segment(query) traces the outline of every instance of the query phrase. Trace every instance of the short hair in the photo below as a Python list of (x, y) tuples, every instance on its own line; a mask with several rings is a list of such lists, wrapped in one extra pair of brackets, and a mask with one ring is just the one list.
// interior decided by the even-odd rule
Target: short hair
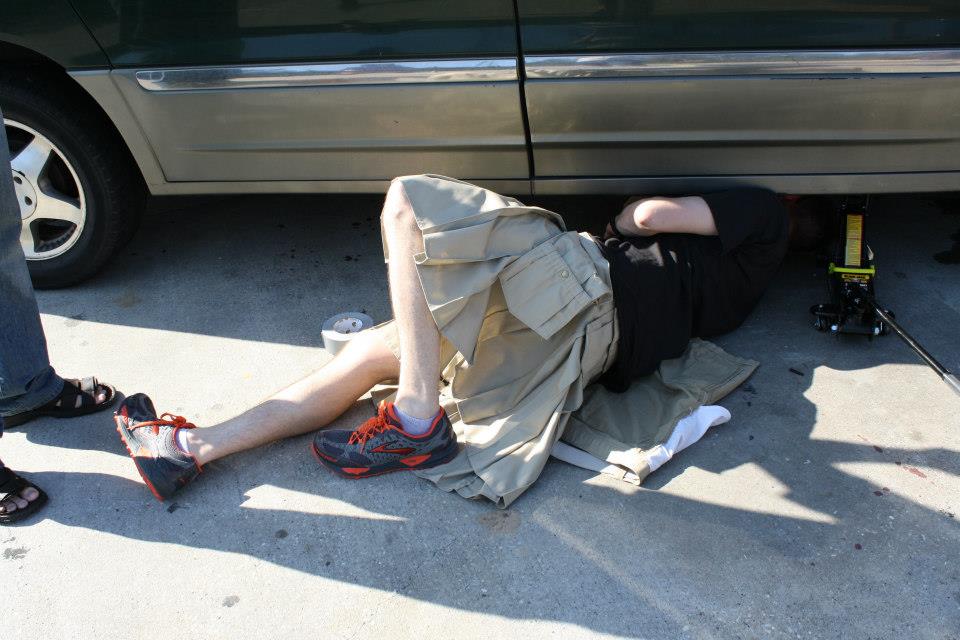
[(805, 196), (801, 197), (787, 196), (784, 200), (789, 216), (789, 245), (792, 250), (799, 251), (819, 251), (824, 249), (836, 219), (836, 206), (830, 198), (821, 196)]

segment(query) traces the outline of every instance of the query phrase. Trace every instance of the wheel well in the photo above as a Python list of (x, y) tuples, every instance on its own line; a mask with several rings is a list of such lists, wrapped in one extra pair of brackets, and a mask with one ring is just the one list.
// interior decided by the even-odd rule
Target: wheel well
[(34, 51), (21, 46), (6, 42), (0, 41), (0, 65), (7, 63), (21, 63), (48, 64), (58, 68), (58, 65), (51, 60)]
[[(108, 115), (90, 94), (67, 73), (66, 69), (52, 60), (30, 49), (12, 43), (0, 41), (0, 80), (5, 76), (23, 78), (37, 84), (55, 83), (75, 104), (80, 105), (101, 120), (105, 128), (114, 136), (117, 147), (126, 157), (140, 179), (144, 189), (146, 184), (139, 166), (122, 136)], [(25, 73), (24, 66), (29, 67)]]

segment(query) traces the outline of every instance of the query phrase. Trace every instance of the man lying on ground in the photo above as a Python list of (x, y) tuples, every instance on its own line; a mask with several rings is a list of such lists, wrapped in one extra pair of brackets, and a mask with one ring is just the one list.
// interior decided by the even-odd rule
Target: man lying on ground
[(150, 491), (161, 501), (193, 480), (206, 464), (221, 457), (327, 426), (379, 383), (396, 380), (396, 397), (380, 404), (377, 415), (353, 430), (322, 430), (313, 439), (312, 450), (322, 464), (342, 476), (363, 478), (399, 470), (410, 470), (466, 497), (484, 496), (505, 506), (534, 482), (588, 384), (599, 380), (612, 390), (624, 390), (634, 378), (654, 372), (661, 360), (680, 356), (691, 337), (713, 337), (738, 327), (760, 298), (784, 256), (788, 240), (788, 215), (776, 195), (759, 189), (741, 189), (702, 196), (641, 199), (630, 203), (608, 224), (604, 239), (566, 231), (559, 215), (454, 179), (426, 175), (395, 178), (386, 195), (381, 220), (394, 320), (357, 335), (329, 364), (237, 417), (201, 430), (178, 415), (157, 416), (151, 400), (141, 393), (127, 398), (116, 413), (117, 428)]

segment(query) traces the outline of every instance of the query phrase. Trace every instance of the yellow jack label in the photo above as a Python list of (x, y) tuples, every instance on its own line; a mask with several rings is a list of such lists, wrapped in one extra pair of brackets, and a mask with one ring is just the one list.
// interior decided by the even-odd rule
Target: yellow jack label
[(845, 266), (857, 267), (861, 266), (862, 254), (863, 214), (848, 214), (846, 224)]

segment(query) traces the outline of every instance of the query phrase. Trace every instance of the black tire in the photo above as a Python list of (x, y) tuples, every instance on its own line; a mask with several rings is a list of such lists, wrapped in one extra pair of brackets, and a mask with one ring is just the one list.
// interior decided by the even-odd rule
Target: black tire
[(105, 115), (87, 94), (69, 78), (47, 70), (25, 67), (24, 70), (0, 67), (0, 110), (5, 118), (27, 126), (44, 136), (59, 149), (75, 171), (86, 202), (86, 219), (77, 242), (63, 254), (43, 260), (28, 260), (28, 266), (35, 288), (57, 288), (76, 284), (92, 276), (104, 266), (122, 245), (128, 242), (138, 227), (144, 204), (145, 189), (142, 178), (122, 140)]

